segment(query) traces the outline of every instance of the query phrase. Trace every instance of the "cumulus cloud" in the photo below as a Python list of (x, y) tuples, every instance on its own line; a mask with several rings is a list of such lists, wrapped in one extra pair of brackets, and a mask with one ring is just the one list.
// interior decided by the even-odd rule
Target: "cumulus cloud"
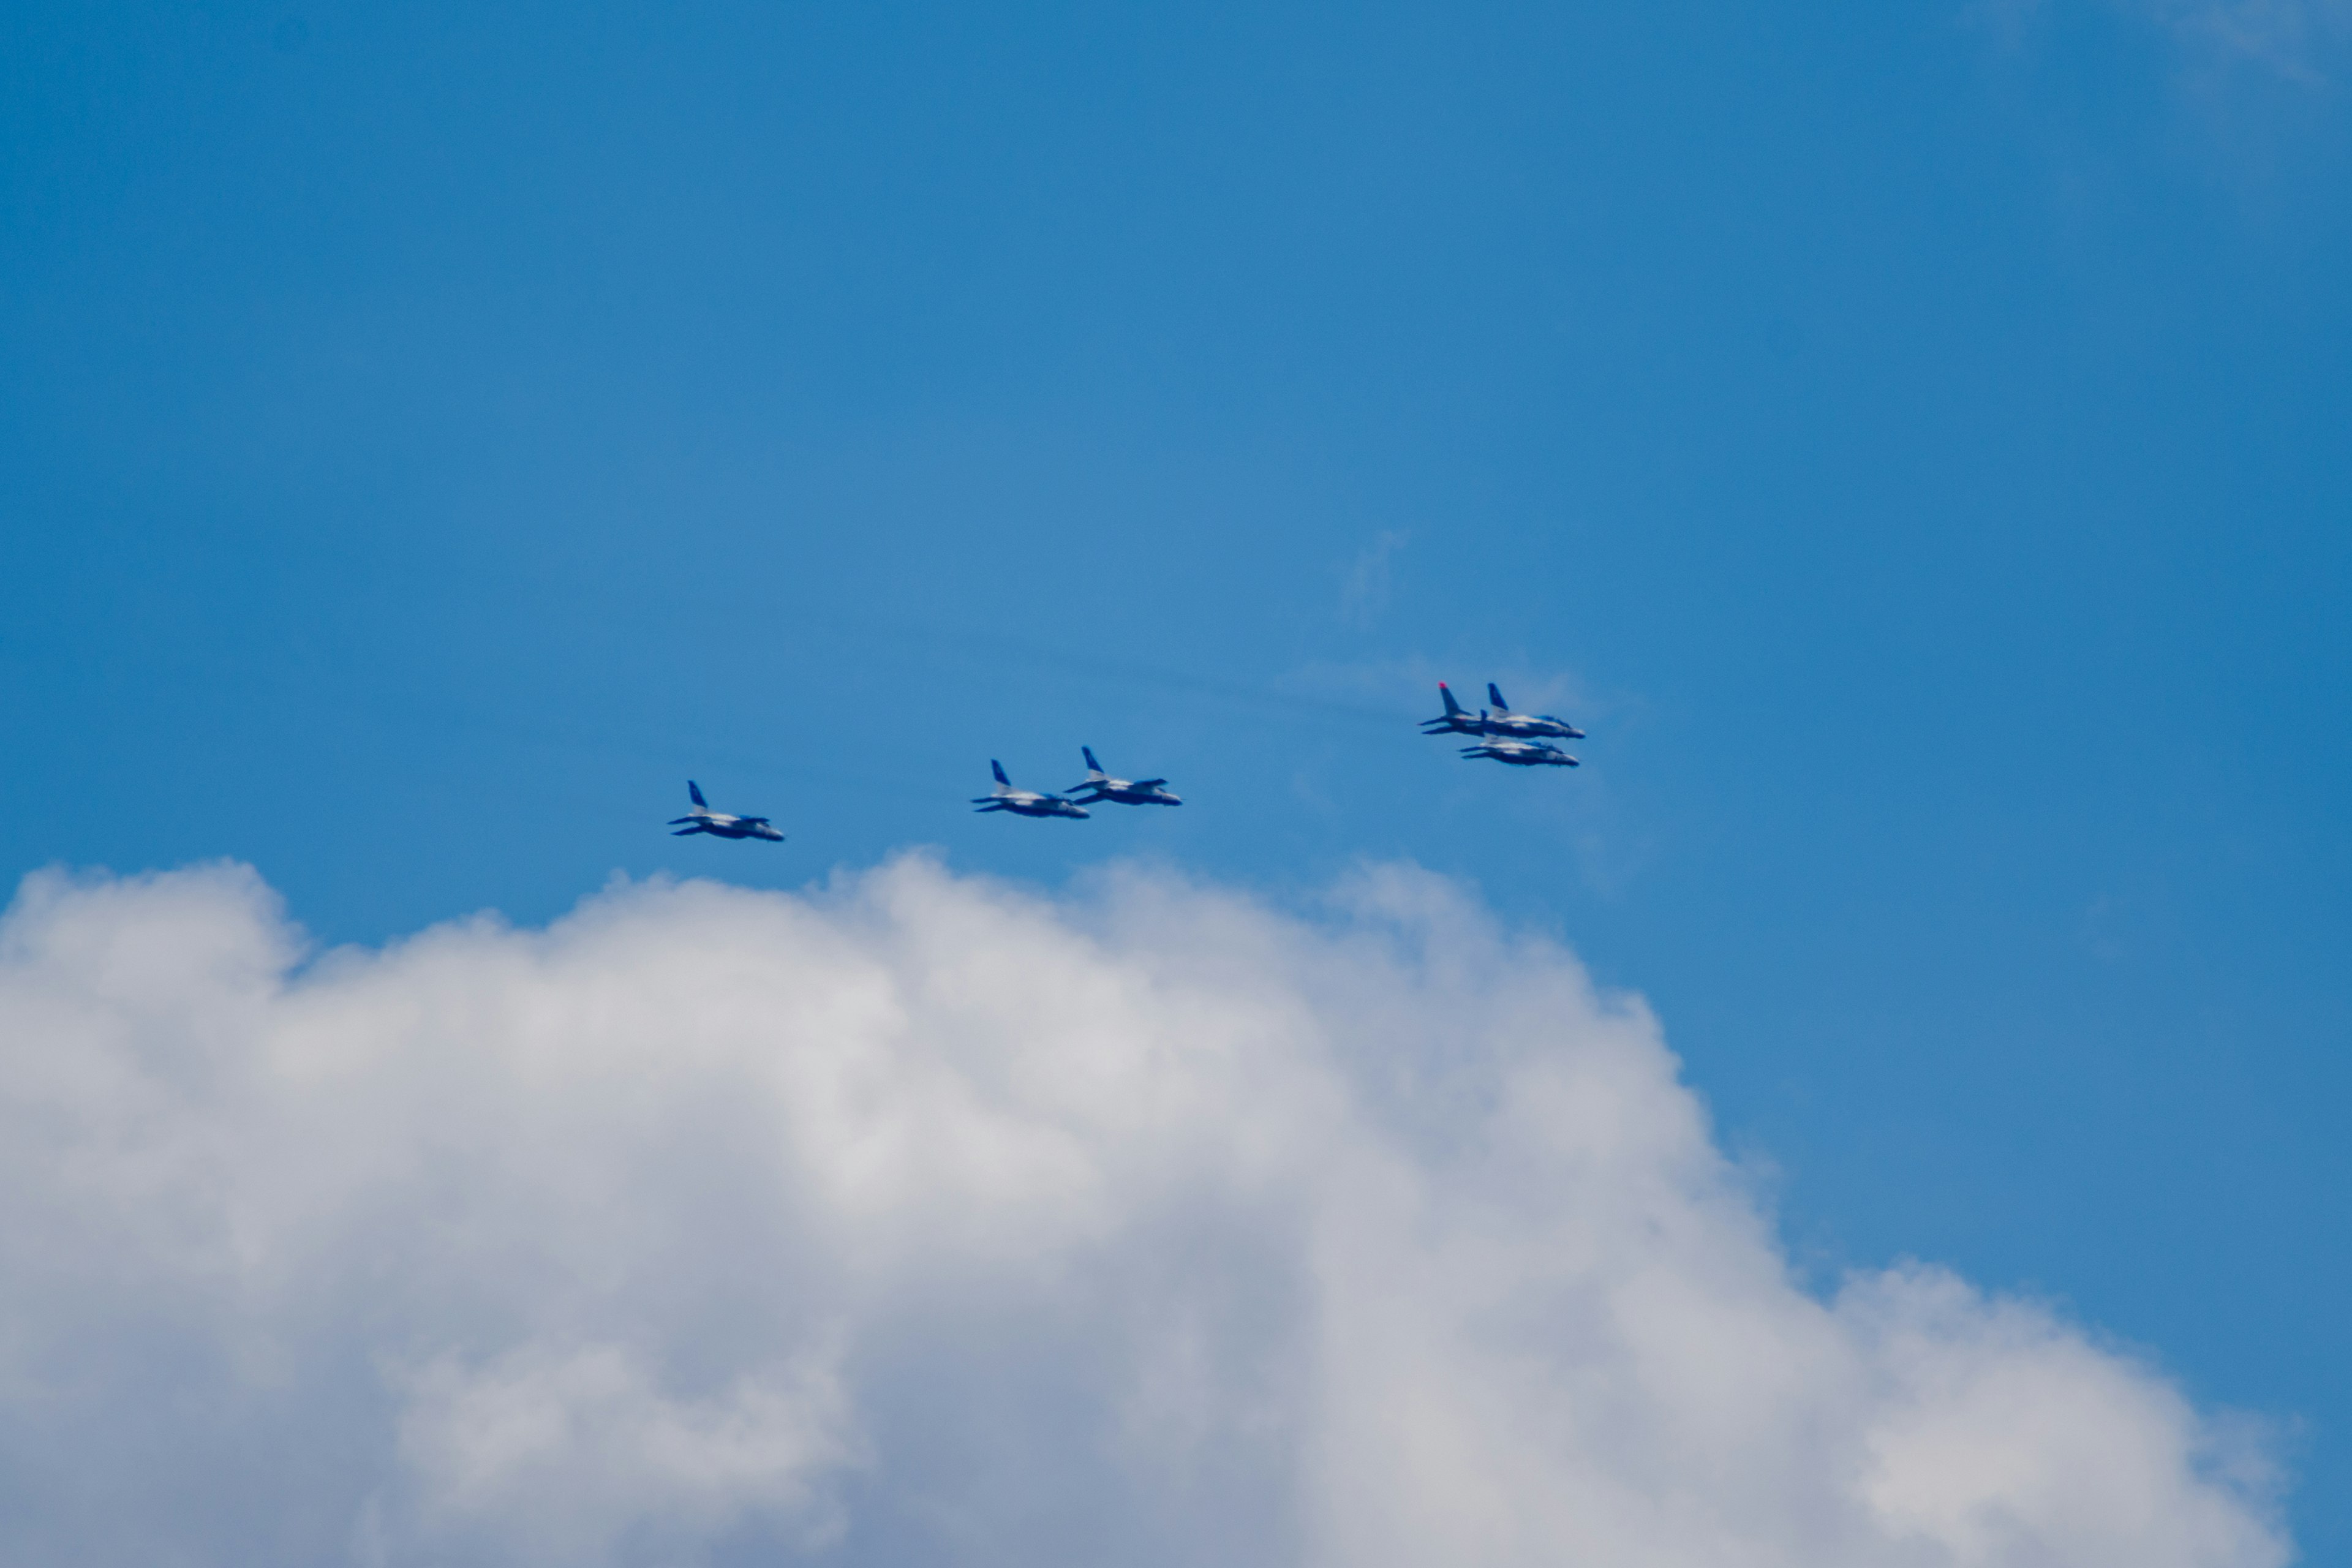
[(132, 879), (31, 878), (0, 927), (0, 1558), (19, 1564), (1012, 1563), (1485, 1568), (1580, 1562), (1717, 1568), (2270, 1568), (2289, 1556), (2266, 1504), (2263, 1459), (2150, 1371), (2032, 1303), (1990, 1297), (1930, 1267), (1863, 1274), (1823, 1300), (1793, 1282), (1771, 1229), (1638, 1001), (1598, 994), (1567, 952), (1499, 928), (1458, 889), (1408, 868), (1370, 872), (1311, 917), (1133, 868), (1049, 900), (908, 858), (803, 897), (697, 883), (614, 886), (544, 931), (460, 921), (385, 948), (310, 954), (257, 877), (230, 866)]

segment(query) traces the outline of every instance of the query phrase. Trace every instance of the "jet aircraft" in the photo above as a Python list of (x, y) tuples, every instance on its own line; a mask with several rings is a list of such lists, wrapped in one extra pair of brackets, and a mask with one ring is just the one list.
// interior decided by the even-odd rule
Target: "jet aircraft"
[(1522, 766), (1544, 765), (1574, 767), (1580, 765), (1579, 760), (1548, 741), (1524, 741), (1507, 739), (1488, 739), (1479, 744), (1461, 749), (1464, 758), (1488, 758), (1509, 764)]
[(768, 818), (761, 816), (746, 816), (711, 812), (698, 784), (689, 779), (689, 794), (692, 805), (688, 816), (671, 820), (669, 825), (679, 829), (672, 835), (680, 837), (703, 834), (734, 839), (754, 838), (782, 843), (786, 837), (772, 826)]
[(1489, 682), (1487, 689), (1492, 711), (1482, 712), (1481, 721), (1485, 735), (1525, 739), (1549, 737), (1581, 739), (1585, 732), (1564, 721), (1549, 716), (1518, 713), (1509, 710), (1495, 683)]
[(1181, 805), (1181, 799), (1167, 788), (1165, 778), (1131, 781), (1112, 777), (1104, 773), (1090, 748), (1082, 745), (1082, 752), (1089, 772), (1085, 782), (1064, 792), (1087, 805), (1108, 800), (1118, 804)]
[(1423, 722), (1423, 732), (1431, 735), (1453, 733), (1478, 736), (1486, 734), (1483, 714), (1475, 717), (1463, 708), (1444, 682), (1441, 681), (1438, 686), (1445, 710), (1444, 715)]
[(1085, 818), (1091, 815), (1084, 806), (1057, 795), (1013, 788), (1001, 763), (992, 758), (992, 768), (997, 787), (987, 797), (975, 797), (972, 803), (982, 812), (1004, 811), (1033, 817), (1057, 816)]

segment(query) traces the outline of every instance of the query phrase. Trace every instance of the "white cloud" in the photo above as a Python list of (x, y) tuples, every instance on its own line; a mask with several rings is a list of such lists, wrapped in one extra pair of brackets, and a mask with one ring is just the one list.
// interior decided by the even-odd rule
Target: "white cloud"
[[(410, 1376), (393, 1380), (402, 1398), (397, 1452), (423, 1514), (436, 1527), (477, 1530), (503, 1545), (561, 1562), (581, 1562), (633, 1530), (664, 1530), (693, 1539), (752, 1510), (810, 1519), (811, 1483), (858, 1457), (845, 1436), (844, 1391), (833, 1366), (764, 1367), (710, 1397), (677, 1399), (665, 1394), (646, 1354), (618, 1344), (555, 1347), (532, 1342), (486, 1366), (471, 1367), (446, 1353)], [(838, 1520), (819, 1510), (813, 1540), (836, 1533)]]
[(1596, 994), (1570, 954), (1497, 929), (1457, 890), (1410, 869), (1372, 872), (1309, 921), (1160, 873), (1112, 872), (1089, 894), (1048, 901), (908, 858), (805, 899), (703, 884), (616, 886), (544, 932), (474, 921), (307, 964), (266, 888), (236, 867), (125, 880), (31, 879), (0, 932), (0, 1558), (16, 1563), (1205, 1563), (1373, 1568), (1608, 1563), (1756, 1568), (2215, 1568), (2283, 1563), (2258, 1451), (2189, 1407), (2164, 1380), (2043, 1311), (1922, 1268), (1857, 1278), (1825, 1302), (1792, 1284), (1775, 1238), (1639, 1003)]

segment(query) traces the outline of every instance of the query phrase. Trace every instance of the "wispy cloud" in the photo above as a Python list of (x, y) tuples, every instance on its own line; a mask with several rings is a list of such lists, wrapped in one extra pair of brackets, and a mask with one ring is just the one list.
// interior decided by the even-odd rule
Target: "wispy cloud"
[(2330, 53), (2352, 33), (2352, 0), (2127, 0), (2132, 8), (2175, 33), (2185, 43), (2225, 57), (2257, 62), (2286, 78), (2316, 82)]
[[(2327, 79), (2328, 69), (2352, 40), (2352, 0), (2102, 0), (2110, 10), (2165, 30), (2198, 60), (2206, 66), (2252, 65), (2275, 77), (2315, 85)], [(2013, 42), (2022, 38), (2031, 24), (2056, 5), (2084, 4), (2086, 0), (1976, 0), (1969, 15), (1990, 30)]]
[(1409, 543), (1409, 534), (1397, 531), (1381, 531), (1349, 567), (1342, 578), (1340, 598), (1340, 618), (1361, 630), (1375, 625), (1388, 607), (1392, 590), (1391, 559)]
[(617, 886), (544, 931), (478, 920), (311, 960), (253, 874), (228, 867), (134, 880), (33, 879), (0, 929), (0, 1447), (10, 1483), (0, 1553), (6, 1562), (524, 1564), (1106, 1562), (1281, 1568), (1512, 1568), (1571, 1562), (1717, 1565), (2278, 1568), (2262, 1448), (2050, 1311), (1922, 1266), (1858, 1275), (1827, 1301), (1798, 1289), (1769, 1225), (1638, 1001), (1597, 993), (1570, 953), (1496, 925), (1460, 889), (1403, 867), (1368, 873), (1310, 921), (1171, 876), (1112, 872), (1089, 894), (1049, 901), (912, 858), (800, 898), (702, 884)]

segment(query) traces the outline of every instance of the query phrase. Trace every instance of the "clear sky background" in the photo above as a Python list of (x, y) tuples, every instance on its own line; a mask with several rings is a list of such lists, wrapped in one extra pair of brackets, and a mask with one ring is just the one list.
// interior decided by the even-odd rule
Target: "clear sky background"
[[(323, 942), (372, 942), (483, 907), (543, 921), (620, 869), (793, 886), (924, 844), (956, 866), (1048, 881), (1126, 853), (1300, 898), (1367, 856), (1458, 875), (1654, 1003), (1733, 1149), (1772, 1168), (1793, 1245), (1818, 1275), (1913, 1255), (2051, 1298), (2166, 1366), (2199, 1399), (2289, 1425), (2295, 1530), (2315, 1562), (2352, 1554), (2352, 1363), (2345, 1100), (2352, 1087), (2352, 21), (2338, 5), (1534, 5), (384, 7), (13, 5), (0, 27), (0, 864), (164, 867), (217, 856), (251, 860)], [(1441, 678), (1581, 722), (1581, 772), (1506, 773), (1415, 735)], [(1064, 824), (970, 815), (993, 755), (1033, 788), (1073, 784), (1083, 741), (1117, 773), (1168, 775), (1189, 804)], [(690, 773), (719, 806), (776, 816), (783, 847), (666, 837)]]

